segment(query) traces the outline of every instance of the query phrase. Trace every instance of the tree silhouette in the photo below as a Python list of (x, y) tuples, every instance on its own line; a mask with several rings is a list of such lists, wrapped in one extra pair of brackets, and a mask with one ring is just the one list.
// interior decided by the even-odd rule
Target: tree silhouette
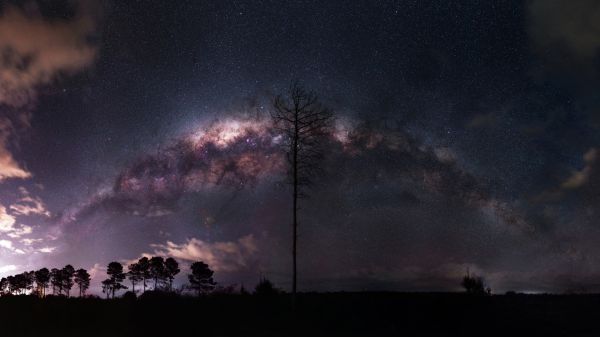
[(35, 278), (36, 284), (38, 291), (38, 295), (41, 297), (45, 297), (46, 293), (46, 289), (48, 286), (50, 279), (50, 271), (46, 268), (42, 268), (36, 271), (35, 272)]
[(102, 292), (105, 293), (106, 293), (106, 297), (108, 300), (110, 293), (111, 295), (112, 287), (112, 283), (111, 279), (106, 279), (101, 282), (102, 288)]
[[(116, 291), (122, 289), (126, 289), (128, 288), (121, 283), (125, 278), (126, 276), (123, 270), (123, 266), (118, 262), (112, 262), (108, 264), (107, 273), (109, 278), (102, 282), (103, 287), (103, 291), (110, 291), (112, 295), (113, 299)], [(108, 287), (105, 289), (105, 285)]]
[(73, 278), (75, 271), (74, 267), (72, 265), (68, 264), (61, 271), (61, 276), (62, 288), (65, 292), (67, 297), (71, 296), (70, 295), (70, 289), (71, 291), (73, 284), (74, 286)]
[(7, 277), (7, 285), (8, 293), (13, 294), (14, 294), (16, 290), (16, 286), (15, 277), (12, 275), (11, 275)]
[(262, 278), (255, 288), (255, 292), (254, 293), (259, 296), (263, 296), (265, 297), (277, 295), (280, 291), (275, 287), (271, 281), (265, 278)]
[(34, 271), (30, 271), (28, 272), (23, 272), (24, 284), (25, 292), (34, 290), (33, 289), (33, 286), (35, 282), (35, 275)]
[(132, 285), (132, 291), (135, 295), (135, 285), (144, 279), (143, 275), (143, 271), (141, 270), (140, 265), (139, 263), (133, 263), (128, 266), (129, 270), (127, 274), (127, 277), (130, 281)]
[(89, 274), (86, 270), (81, 268), (76, 271), (74, 275), (74, 282), (78, 285), (79, 289), (79, 297), (81, 297), (86, 294), (85, 293), (88, 288), (89, 288), (91, 279)]
[(171, 257), (170, 257), (165, 260), (165, 274), (169, 282), (169, 291), (173, 290), (172, 289), (172, 285), (174, 277), (180, 272), (179, 266), (177, 261)]
[(293, 202), (292, 217), (292, 265), (293, 269), (292, 290), (292, 298), (294, 302), (297, 288), (297, 227), (298, 199), (306, 195), (306, 187), (311, 185), (314, 178), (320, 170), (319, 163), (323, 157), (321, 148), (323, 138), (327, 133), (333, 121), (333, 112), (322, 105), (314, 92), (306, 90), (295, 81), (285, 95), (279, 95), (275, 97), (271, 114), (274, 126), (285, 138), (281, 144), (287, 156), (289, 178), (292, 186), (292, 198)]
[(205, 262), (199, 261), (200, 262), (195, 262), (191, 265), (191, 269), (192, 273), (187, 276), (191, 285), (191, 288), (196, 290), (199, 295), (203, 293), (207, 293), (215, 288), (216, 284), (213, 279), (213, 272)]
[(18, 288), (17, 287), (17, 282), (15, 276), (11, 275), (7, 277), (8, 286), (8, 290), (10, 294), (15, 294)]
[(2, 295), (6, 294), (9, 283), (8, 284), (8, 279), (5, 277), (4, 277), (0, 279), (0, 294)]
[[(486, 294), (485, 282), (483, 278), (479, 276), (470, 274), (468, 270), (467, 273), (463, 278), (461, 283), (462, 287), (466, 290), (467, 293), (474, 294), (483, 295), (481, 294)], [(490, 294), (491, 290), (489, 287), (487, 292)]]
[(151, 278), (150, 273), (150, 265), (149, 260), (147, 257), (143, 257), (138, 260), (137, 264), (142, 277), (143, 290), (145, 293), (147, 285), (146, 281)]
[(150, 274), (152, 278), (154, 281), (154, 290), (158, 289), (159, 282), (163, 281), (165, 278), (166, 272), (164, 259), (161, 257), (152, 257), (149, 262), (149, 268)]
[(28, 286), (28, 274), (29, 273), (25, 272), (12, 276), (8, 276), (9, 288), (13, 294), (25, 294), (27, 290)]
[(52, 286), (53, 294), (54, 295), (63, 293), (62, 292), (62, 285), (63, 287), (62, 280), (62, 275), (61, 270), (60, 270), (56, 268), (52, 268), (50, 272), (50, 282)]
[(14, 294), (17, 290), (17, 282), (15, 276), (11, 275), (7, 277), (8, 289), (9, 293)]

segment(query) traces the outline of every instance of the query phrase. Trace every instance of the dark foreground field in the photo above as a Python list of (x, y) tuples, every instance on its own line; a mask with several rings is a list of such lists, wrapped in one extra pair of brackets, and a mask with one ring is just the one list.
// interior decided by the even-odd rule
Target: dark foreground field
[(478, 297), (461, 294), (342, 293), (329, 294), (302, 294), (298, 301), (296, 319), (291, 313), (288, 296), (261, 298), (253, 296), (227, 295), (204, 298), (188, 298), (165, 296), (149, 296), (145, 298), (105, 300), (98, 299), (54, 298), (38, 299), (34, 297), (17, 296), (0, 298), (0, 336), (388, 336), (600, 336), (600, 295), (518, 295)]

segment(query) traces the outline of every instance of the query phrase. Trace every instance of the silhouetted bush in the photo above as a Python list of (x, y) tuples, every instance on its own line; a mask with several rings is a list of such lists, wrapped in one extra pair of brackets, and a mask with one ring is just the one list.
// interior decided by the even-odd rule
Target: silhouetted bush
[(461, 285), (465, 289), (467, 293), (474, 294), (481, 294), (479, 295), (487, 294), (491, 294), (491, 288), (486, 288), (484, 278), (474, 275), (467, 274), (463, 278)]
[(232, 295), (237, 293), (235, 285), (231, 285), (229, 286), (216, 286), (212, 292), (212, 295)]
[(254, 294), (258, 296), (267, 297), (271, 297), (279, 294), (281, 291), (275, 287), (271, 281), (265, 278), (262, 278), (255, 288)]
[(122, 299), (127, 300), (136, 300), (137, 298), (136, 294), (132, 291), (127, 291), (123, 294)]
[(172, 292), (157, 290), (148, 290), (140, 295), (138, 298), (141, 300), (156, 300), (173, 299), (181, 297), (177, 294)]

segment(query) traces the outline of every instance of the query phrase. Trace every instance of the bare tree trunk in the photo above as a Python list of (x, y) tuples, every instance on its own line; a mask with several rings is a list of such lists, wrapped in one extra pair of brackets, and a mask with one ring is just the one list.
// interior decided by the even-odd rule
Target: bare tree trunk
[(293, 199), (292, 238), (292, 307), (295, 308), (297, 297), (297, 252), (299, 199), (305, 196), (303, 188), (310, 185), (319, 170), (319, 165), (322, 155), (322, 150), (319, 145), (322, 137), (326, 136), (333, 120), (333, 114), (331, 110), (322, 106), (315, 93), (305, 91), (297, 82), (293, 82), (287, 94), (276, 96), (273, 102), (274, 110), (271, 114), (276, 129), (280, 131), (287, 141), (281, 144), (285, 151), (289, 169), (288, 173), (293, 189), (292, 195)]
[(293, 269), (292, 292), (292, 306), (295, 310), (296, 301), (297, 283), (297, 210), (298, 188), (298, 164), (297, 160), (298, 154), (298, 120), (297, 116), (298, 112), (296, 107), (296, 116), (294, 124), (293, 156), (293, 243), (292, 247)]

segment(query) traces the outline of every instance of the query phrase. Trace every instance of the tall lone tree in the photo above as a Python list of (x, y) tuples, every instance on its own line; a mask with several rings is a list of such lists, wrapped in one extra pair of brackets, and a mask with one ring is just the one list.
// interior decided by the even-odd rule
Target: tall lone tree
[(205, 262), (200, 261), (192, 263), (191, 268), (192, 273), (188, 275), (188, 279), (190, 283), (192, 288), (196, 290), (198, 295), (208, 292), (216, 287), (216, 282), (214, 282), (213, 277), (214, 273)]
[(292, 189), (293, 206), (292, 215), (292, 261), (293, 265), (292, 298), (295, 303), (297, 285), (297, 255), (298, 199), (306, 195), (306, 188), (312, 184), (320, 169), (319, 163), (323, 157), (323, 148), (324, 138), (328, 134), (333, 123), (333, 112), (322, 105), (314, 92), (305, 90), (298, 82), (293, 82), (287, 93), (275, 97), (271, 114), (272, 120), (275, 128), (285, 139), (280, 143), (287, 156), (288, 170), (288, 175)]
[(81, 297), (85, 295), (86, 291), (89, 287), (91, 278), (89, 273), (84, 269), (79, 269), (75, 272), (74, 277), (74, 282), (78, 285), (79, 289), (79, 297)]

